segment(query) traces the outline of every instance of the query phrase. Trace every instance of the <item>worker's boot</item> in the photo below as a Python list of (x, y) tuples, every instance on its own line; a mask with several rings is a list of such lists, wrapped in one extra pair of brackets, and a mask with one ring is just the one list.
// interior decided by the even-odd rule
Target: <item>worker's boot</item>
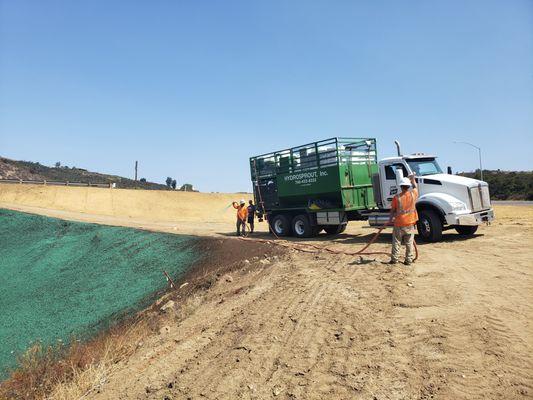
[(405, 260), (404, 265), (409, 266), (412, 264), (412, 261), (408, 260)]
[(398, 264), (398, 261), (397, 260), (393, 260), (391, 259), (388, 264), (393, 265)]

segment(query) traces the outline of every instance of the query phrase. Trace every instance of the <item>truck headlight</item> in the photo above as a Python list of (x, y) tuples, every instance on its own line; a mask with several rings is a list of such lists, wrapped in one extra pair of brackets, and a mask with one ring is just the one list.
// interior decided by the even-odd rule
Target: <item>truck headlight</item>
[(467, 210), (466, 205), (462, 202), (451, 202), (450, 204), (452, 208), (452, 211), (456, 212), (461, 211), (465, 211)]

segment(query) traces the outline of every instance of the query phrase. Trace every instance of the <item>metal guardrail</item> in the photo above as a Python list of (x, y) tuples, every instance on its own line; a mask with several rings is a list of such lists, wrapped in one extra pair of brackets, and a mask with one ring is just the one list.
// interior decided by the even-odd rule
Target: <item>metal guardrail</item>
[(0, 183), (23, 184), (45, 185), (58, 186), (64, 186), (87, 187), (115, 188), (117, 183), (98, 183), (68, 182), (70, 181), (63, 182), (59, 181), (35, 180), (11, 179), (0, 179)]

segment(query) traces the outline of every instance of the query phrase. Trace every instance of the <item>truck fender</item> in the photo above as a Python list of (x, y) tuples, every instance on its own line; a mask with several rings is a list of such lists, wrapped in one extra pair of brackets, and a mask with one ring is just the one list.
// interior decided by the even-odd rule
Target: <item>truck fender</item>
[(444, 223), (446, 214), (453, 212), (452, 211), (451, 203), (461, 202), (460, 200), (448, 194), (444, 193), (430, 193), (422, 195), (418, 198), (416, 205), (417, 209), (430, 208), (434, 209), (439, 213)]

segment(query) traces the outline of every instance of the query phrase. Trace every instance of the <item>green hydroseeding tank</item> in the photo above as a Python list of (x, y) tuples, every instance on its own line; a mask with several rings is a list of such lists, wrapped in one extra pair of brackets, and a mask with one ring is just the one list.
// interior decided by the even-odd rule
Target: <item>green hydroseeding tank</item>
[(361, 219), (364, 212), (376, 207), (372, 185), (372, 175), (377, 173), (377, 161), (376, 140), (372, 138), (343, 138), (337, 137), (249, 158), (255, 200), (260, 214), (267, 214), (271, 230), (279, 236), (295, 235), (301, 237), (313, 236), (323, 229), (331, 233), (340, 232), (344, 229), (348, 220)]

